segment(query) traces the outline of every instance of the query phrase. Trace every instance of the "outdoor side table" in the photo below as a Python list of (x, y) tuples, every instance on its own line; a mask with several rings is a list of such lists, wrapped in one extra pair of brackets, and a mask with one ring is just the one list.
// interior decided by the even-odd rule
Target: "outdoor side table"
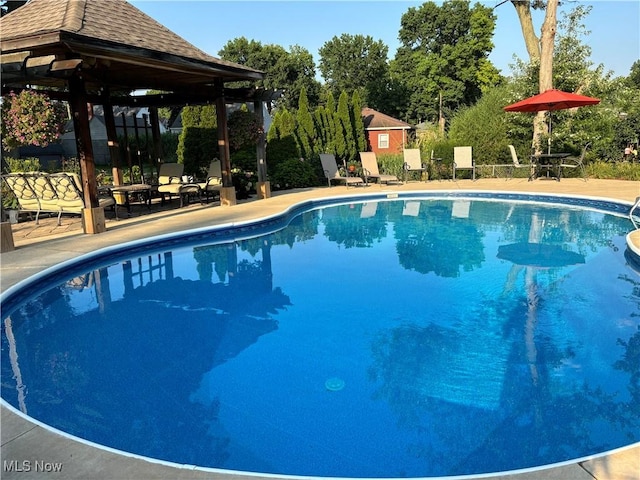
[(114, 193), (120, 193), (124, 195), (125, 200), (124, 205), (126, 206), (128, 214), (131, 215), (131, 209), (130, 196), (138, 194), (150, 210), (151, 206), (151, 186), (147, 184), (133, 184), (131, 185), (116, 185), (108, 188)]

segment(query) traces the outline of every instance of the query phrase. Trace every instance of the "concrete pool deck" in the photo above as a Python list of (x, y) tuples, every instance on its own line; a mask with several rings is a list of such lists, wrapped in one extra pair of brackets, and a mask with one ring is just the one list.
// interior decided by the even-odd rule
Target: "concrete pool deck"
[[(276, 214), (293, 204), (316, 198), (384, 192), (448, 190), (455, 191), (506, 191), (524, 193), (563, 194), (619, 200), (632, 204), (640, 194), (640, 182), (609, 180), (594, 180), (564, 179), (560, 182), (544, 180), (529, 182), (525, 179), (483, 179), (473, 182), (469, 180), (417, 182), (399, 185), (346, 188), (342, 186), (277, 192), (270, 199), (242, 201), (237, 206), (221, 208), (216, 202), (205, 206), (198, 204), (168, 211), (159, 210), (125, 219), (107, 221), (108, 232), (97, 235), (83, 235), (78, 218), (64, 217), (60, 228), (53, 222), (43, 220), (38, 228), (30, 222), (14, 226), (15, 250), (0, 255), (0, 287), (3, 291), (20, 281), (58, 263), (107, 246), (182, 230), (249, 220)], [(197, 470), (189, 466), (180, 468), (125, 455), (79, 442), (54, 432), (17, 414), (3, 404), (1, 420), (1, 479), (8, 479), (241, 479), (260, 478), (256, 476)], [(489, 477), (502, 480), (640, 480), (640, 443), (607, 455), (554, 467), (516, 474)], [(640, 235), (635, 236), (640, 249)], [(490, 478), (485, 475), (474, 478)]]

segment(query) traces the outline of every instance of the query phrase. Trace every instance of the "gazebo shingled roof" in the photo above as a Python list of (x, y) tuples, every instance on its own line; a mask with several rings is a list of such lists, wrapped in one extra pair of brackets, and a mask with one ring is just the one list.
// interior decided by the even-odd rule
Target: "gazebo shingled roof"
[[(42, 87), (57, 98), (68, 100), (72, 110), (82, 177), (84, 201), (83, 222), (86, 233), (99, 233), (105, 230), (103, 215), (97, 200), (97, 186), (86, 103), (105, 104), (105, 112), (111, 111), (112, 104), (135, 100), (134, 104), (159, 106), (164, 104), (150, 99), (126, 96), (132, 91), (151, 89), (172, 93), (155, 97), (165, 104), (215, 102), (218, 125), (218, 139), (224, 188), (221, 193), (221, 204), (235, 205), (235, 193), (231, 179), (225, 99), (225, 82), (263, 80), (264, 73), (245, 66), (213, 57), (198, 49), (124, 0), (32, 0), (0, 19), (0, 63), (2, 71), (2, 93), (33, 86)], [(267, 92), (254, 90), (241, 93), (249, 99), (262, 101)], [(118, 145), (112, 117), (107, 126), (110, 144)], [(117, 157), (112, 148), (112, 156), (117, 167)]]
[(64, 87), (64, 79), (50, 63), (54, 60), (83, 59), (82, 69), (89, 93), (107, 84), (112, 91), (124, 90), (153, 89), (169, 91), (188, 91), (198, 86), (206, 91), (216, 77), (226, 81), (263, 79), (264, 74), (256, 70), (211, 56), (195, 47), (124, 0), (32, 0), (26, 4), (0, 19), (0, 45), (2, 52), (2, 81), (4, 90), (11, 85), (35, 83), (45, 86)]

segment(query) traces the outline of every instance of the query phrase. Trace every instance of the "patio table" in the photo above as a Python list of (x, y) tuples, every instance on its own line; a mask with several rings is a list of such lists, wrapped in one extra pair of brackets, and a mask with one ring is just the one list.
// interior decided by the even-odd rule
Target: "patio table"
[(150, 210), (151, 206), (151, 185), (145, 184), (132, 184), (130, 185), (115, 185), (108, 188), (114, 193), (121, 193), (124, 197), (124, 205), (126, 206), (128, 214), (131, 215), (130, 195), (139, 195)]
[(535, 154), (531, 156), (532, 160), (535, 164), (535, 169), (534, 178), (538, 178), (542, 169), (546, 169), (547, 174), (546, 177), (549, 178), (549, 172), (553, 170), (556, 174), (551, 176), (559, 182), (561, 177), (560, 166), (562, 159), (571, 156), (571, 153), (563, 152), (558, 152), (556, 153), (545, 153)]

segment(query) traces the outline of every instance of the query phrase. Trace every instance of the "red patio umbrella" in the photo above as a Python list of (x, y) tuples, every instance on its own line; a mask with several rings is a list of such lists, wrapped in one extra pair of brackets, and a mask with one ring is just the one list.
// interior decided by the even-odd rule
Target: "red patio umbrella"
[[(601, 99), (581, 95), (554, 89), (550, 89), (541, 93), (504, 107), (504, 110), (510, 112), (527, 112), (550, 111), (573, 108), (583, 106), (598, 104)], [(550, 149), (551, 127), (551, 116), (550, 114), (549, 127), (549, 151)]]

